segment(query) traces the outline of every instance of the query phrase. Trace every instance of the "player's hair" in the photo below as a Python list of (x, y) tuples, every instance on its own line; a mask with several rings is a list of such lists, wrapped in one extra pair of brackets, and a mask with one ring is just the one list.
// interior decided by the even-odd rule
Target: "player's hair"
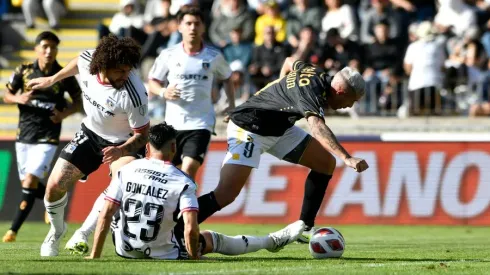
[(183, 19), (185, 15), (190, 15), (195, 16), (200, 18), (201, 22), (205, 21), (204, 20), (203, 14), (200, 9), (194, 6), (189, 6), (191, 7), (185, 7), (180, 10), (177, 15), (177, 18), (179, 25)]
[(35, 40), (35, 44), (38, 45), (44, 40), (51, 41), (56, 43), (56, 45), (59, 45), (60, 41), (57, 35), (49, 31), (46, 31), (42, 32), (37, 36)]
[(134, 68), (138, 65), (141, 57), (140, 47), (136, 41), (131, 38), (119, 38), (111, 33), (110, 35), (103, 37), (92, 56), (92, 60), (90, 64), (90, 74), (94, 75), (100, 72), (107, 71), (108, 69), (112, 69), (122, 65), (128, 65)]
[(354, 69), (350, 67), (344, 67), (339, 73), (342, 77), (345, 82), (350, 88), (353, 93), (355, 93), (357, 97), (361, 97), (364, 95), (365, 91), (365, 82), (361, 75)]
[(159, 124), (151, 126), (151, 127), (149, 131), (149, 141), (152, 147), (158, 150), (160, 150), (170, 141), (175, 139), (177, 133), (175, 129), (170, 125), (166, 124), (166, 122), (164, 122)]

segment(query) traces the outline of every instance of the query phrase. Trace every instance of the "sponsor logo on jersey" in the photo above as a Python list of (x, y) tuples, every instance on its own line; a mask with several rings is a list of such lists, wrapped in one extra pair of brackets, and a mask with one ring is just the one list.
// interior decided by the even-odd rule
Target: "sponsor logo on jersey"
[(84, 92), (83, 94), (84, 98), (88, 101), (90, 105), (92, 105), (98, 109), (98, 110), (107, 115), (114, 117), (116, 115), (112, 112), (105, 109), (103, 105), (100, 104), (94, 100), (92, 100), (90, 96), (89, 96)]
[(176, 73), (175, 78), (183, 80), (207, 80), (208, 78), (208, 76), (207, 75), (191, 74), (177, 74)]
[(202, 68), (206, 70), (210, 68), (210, 62), (204, 61), (203, 60), (202, 67)]

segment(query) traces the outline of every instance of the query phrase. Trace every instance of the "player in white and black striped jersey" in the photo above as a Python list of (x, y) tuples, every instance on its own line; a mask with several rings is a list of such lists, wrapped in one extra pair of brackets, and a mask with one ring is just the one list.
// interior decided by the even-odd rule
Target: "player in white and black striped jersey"
[(63, 70), (51, 77), (33, 79), (27, 84), (35, 90), (41, 90), (67, 77), (79, 74), (81, 86), (83, 93), (83, 104), (84, 110), (87, 115), (82, 122), (81, 129), (74, 138), (62, 151), (48, 180), (45, 200), (45, 204), (51, 224), (51, 228), (41, 248), (41, 256), (57, 256), (59, 244), (67, 229), (64, 219), (64, 209), (67, 203), (67, 191), (80, 179), (95, 171), (103, 163), (109, 163), (112, 171), (116, 171), (123, 165), (128, 163), (136, 158), (143, 158), (145, 154), (145, 145), (148, 137), (149, 119), (147, 108), (148, 98), (145, 87), (140, 79), (133, 70), (140, 60), (140, 48), (133, 39), (125, 38), (119, 39), (115, 36), (111, 35), (102, 39), (96, 49), (86, 51), (70, 62)]

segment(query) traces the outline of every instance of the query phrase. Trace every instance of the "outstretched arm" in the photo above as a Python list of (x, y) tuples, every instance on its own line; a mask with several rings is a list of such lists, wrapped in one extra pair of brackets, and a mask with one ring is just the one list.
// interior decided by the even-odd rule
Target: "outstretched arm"
[(103, 248), (104, 244), (113, 216), (119, 208), (119, 205), (115, 203), (110, 201), (106, 201), (104, 207), (100, 213), (99, 216), (94, 236), (94, 242), (92, 251), (90, 256), (85, 258), (88, 259), (100, 258)]
[(307, 120), (311, 130), (312, 136), (316, 138), (320, 143), (325, 148), (331, 153), (338, 157), (348, 166), (354, 169), (358, 172), (361, 172), (365, 170), (369, 167), (365, 160), (358, 158), (352, 157), (342, 146), (338, 141), (333, 133), (330, 129), (320, 117), (314, 116), (309, 116)]
[(197, 211), (188, 211), (183, 213), (184, 227), (184, 237), (185, 241), (186, 249), (191, 259), (198, 259), (199, 257), (198, 253), (199, 237), (199, 226), (197, 220)]
[(70, 61), (67, 66), (54, 75), (49, 77), (44, 77), (36, 78), (31, 80), (27, 83), (27, 87), (34, 90), (43, 89), (49, 87), (55, 83), (62, 80), (75, 75), (79, 73), (78, 68), (78, 55), (77, 57)]

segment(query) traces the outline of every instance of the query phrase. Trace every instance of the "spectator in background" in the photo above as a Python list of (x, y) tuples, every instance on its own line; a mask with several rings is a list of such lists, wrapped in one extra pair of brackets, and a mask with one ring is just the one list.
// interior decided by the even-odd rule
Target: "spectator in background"
[(438, 32), (450, 36), (462, 37), (464, 32), (470, 27), (476, 25), (476, 16), (474, 12), (471, 7), (464, 3), (463, 0), (440, 0), (440, 7), (434, 20), (435, 25), (437, 28)]
[(131, 27), (128, 36), (136, 38), (140, 35), (141, 39), (135, 39), (142, 42), (142, 60), (148, 57), (153, 59), (157, 57), (161, 50), (162, 50), (178, 43), (182, 40), (181, 34), (178, 30), (178, 25), (177, 20), (170, 12), (171, 0), (158, 0), (160, 14), (155, 13), (154, 12), (150, 21), (145, 21), (145, 25), (142, 30)]
[(227, 45), (230, 41), (229, 35), (233, 28), (240, 26), (242, 30), (241, 42), (252, 42), (254, 38), (254, 19), (251, 13), (247, 9), (242, 0), (222, 0), (221, 7), (221, 11), (220, 15), (214, 18), (209, 29), (209, 35), (212, 43), (222, 48)]
[[(265, 13), (267, 8), (268, 2), (267, 0), (247, 0), (248, 6), (250, 10), (256, 13), (256, 15), (261, 15)], [(287, 0), (276, 0), (274, 1), (278, 6), (280, 10), (282, 10), (286, 9), (288, 7), (289, 1)]]
[(323, 48), (319, 46), (318, 41), (317, 33), (314, 31), (313, 27), (308, 25), (302, 28), (299, 35), (299, 42), (298, 46), (295, 50), (293, 56), (297, 59), (301, 60), (305, 62), (313, 64), (321, 67), (324, 61), (324, 53)]
[(296, 49), (299, 45), (299, 39), (298, 37), (301, 30), (306, 26), (311, 26), (315, 33), (319, 33), (321, 29), (322, 10), (317, 7), (310, 7), (308, 1), (310, 0), (293, 0), (294, 4), (289, 7), (286, 18), (287, 22), (287, 40), (292, 47)]
[[(419, 22), (433, 19), (436, 12), (436, 0), (390, 0), (394, 6), (398, 8), (399, 11), (403, 12), (403, 17), (406, 21), (407, 18), (409, 23), (413, 21)], [(439, 2), (445, 1), (447, 0), (439, 0)]]
[(444, 70), (445, 54), (444, 48), (436, 38), (433, 28), (432, 23), (427, 21), (421, 23), (418, 27), (417, 34), (418, 40), (410, 44), (407, 50), (404, 60), (404, 68), (406, 73), (409, 77), (408, 90), (410, 94), (410, 99), (409, 106), (412, 114), (416, 115), (421, 114), (431, 114), (438, 113), (441, 108), (441, 100), (438, 89), (440, 88), (444, 78), (443, 71)]
[[(373, 111), (371, 108), (375, 106), (371, 102), (376, 102), (381, 100), (383, 96), (386, 97), (393, 92), (397, 92), (397, 103), (401, 97), (399, 91), (398, 84), (399, 80), (395, 72), (398, 72), (402, 65), (399, 58), (400, 51), (395, 40), (389, 38), (389, 26), (387, 21), (381, 21), (376, 24), (374, 29), (375, 37), (375, 41), (365, 46), (364, 51), (365, 58), (362, 64), (366, 67), (364, 71), (363, 76), (366, 82), (366, 87), (367, 91), (365, 102), (368, 103), (366, 110)], [(370, 98), (375, 96), (376, 100)], [(394, 105), (392, 106), (390, 101), (390, 107), (394, 107)]]
[(361, 71), (361, 50), (358, 44), (354, 42), (347, 39), (342, 38), (338, 30), (334, 28), (329, 30), (326, 37), (327, 45), (326, 50), (324, 54), (325, 58), (324, 66), (326, 70), (330, 72), (330, 74), (336, 73), (346, 66), (350, 66), (358, 71)]
[(252, 44), (247, 42), (242, 42), (241, 39), (242, 29), (237, 25), (230, 33), (230, 43), (223, 48), (223, 53), (226, 61), (230, 64), (235, 61), (239, 61), (242, 67), (247, 68), (250, 63), (252, 56)]
[(340, 34), (342, 38), (347, 39), (354, 41), (358, 41), (358, 30), (354, 13), (353, 9), (349, 5), (343, 4), (343, 0), (325, 0), (325, 3), (328, 8), (322, 20), (322, 33), (325, 34), (331, 29), (334, 28), (338, 29)]
[(248, 71), (249, 71), (253, 83), (256, 89), (260, 89), (270, 82), (278, 77), (283, 63), (285, 59), (289, 54), (285, 46), (277, 41), (274, 27), (269, 26), (264, 29), (263, 38), (264, 44), (257, 46), (253, 49), (252, 61)]
[(276, 36), (276, 41), (283, 43), (286, 39), (286, 26), (287, 22), (282, 16), (280, 12), (278, 4), (274, 0), (270, 0), (264, 3), (264, 14), (258, 17), (255, 24), (255, 44), (260, 46), (263, 42), (263, 37), (264, 29), (269, 26), (273, 26), (275, 30)]
[(144, 24), (143, 17), (136, 8), (136, 0), (120, 0), (121, 11), (115, 14), (112, 19), (111, 23), (108, 27), (102, 24), (98, 26), (99, 35), (99, 39), (112, 33), (120, 37), (124, 37), (128, 28), (131, 27), (138, 28), (142, 28)]
[(22, 5), (22, 9), (26, 22), (27, 28), (34, 28), (34, 18), (44, 11), (48, 19), (49, 24), (50, 28), (55, 29), (59, 29), (60, 22), (60, 18), (67, 14), (67, 9), (63, 0), (23, 0)]
[(381, 21), (386, 21), (389, 26), (389, 38), (394, 39), (398, 39), (400, 32), (400, 25), (398, 21), (394, 11), (391, 6), (389, 0), (371, 0), (372, 7), (367, 10), (364, 17), (362, 21), (361, 28), (360, 39), (363, 44), (369, 44), (375, 41), (374, 33), (374, 29), (375, 25)]
[(388, 21), (380, 21), (375, 27), (375, 40), (373, 43), (366, 45), (364, 53), (365, 53), (365, 58), (364, 63), (366, 67), (364, 74), (365, 79), (377, 78), (379, 80), (383, 83), (387, 83), (389, 80), (393, 71), (395, 71), (397, 67), (401, 66), (398, 56), (400, 52), (394, 39), (390, 39), (388, 35), (389, 29)]

